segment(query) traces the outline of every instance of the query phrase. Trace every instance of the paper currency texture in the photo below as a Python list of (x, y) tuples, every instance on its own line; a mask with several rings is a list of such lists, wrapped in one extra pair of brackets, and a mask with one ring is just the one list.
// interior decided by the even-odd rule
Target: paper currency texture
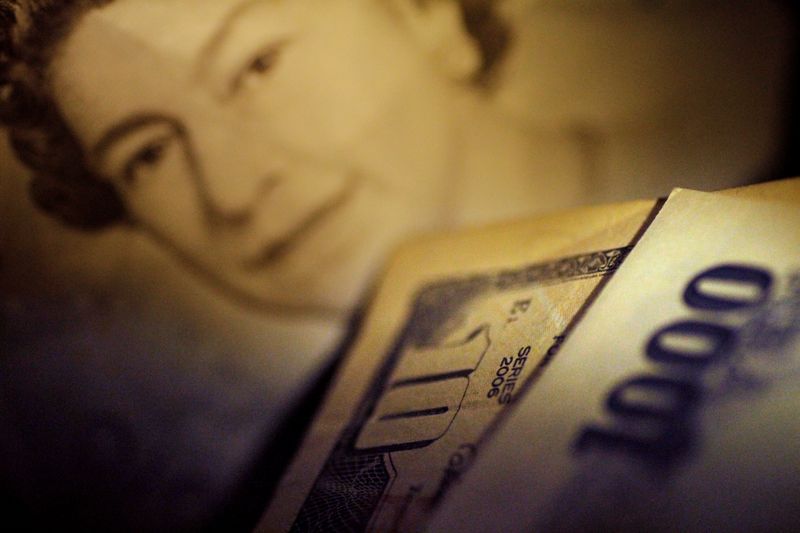
[(464, 25), (467, 3), (447, 2), (423, 10), (417, 2), (197, 0), (3, 0), (0, 7), (0, 120), (5, 128), (1, 178), (0, 303), (3, 402), (0, 410), (2, 482), (16, 514), (86, 527), (189, 528), (204, 524), (239, 500), (241, 487), (263, 461), (281, 462), (269, 454), (268, 442), (291, 439), (278, 430), (328, 362), (389, 250), (410, 233), (465, 221), (458, 189), (493, 173), (494, 192), (470, 217), (496, 218), (530, 211), (535, 192), (563, 169), (562, 186), (548, 198), (548, 208), (577, 201), (577, 158), (565, 155), (531, 173), (530, 153), (572, 154), (558, 142), (533, 142), (481, 104), (509, 34), (494, 10), (482, 10), (496, 42), (491, 50)]
[[(599, 11), (565, 4), (507, 0), (0, 0), (0, 387), (0, 483), (12, 514), (85, 528), (164, 529), (254, 521), (270, 491), (261, 467), (286, 462), (273, 446), (291, 451), (305, 424), (296, 410), (340, 349), (390, 253), (400, 241), (430, 231), (527, 216), (608, 198), (657, 197), (673, 185), (663, 177), (678, 173), (691, 183), (719, 186), (743, 183), (774, 159), (791, 28), (777, 4), (739, 2), (724, 11), (713, 2), (685, 10), (682, 2), (599, 4)], [(503, 325), (499, 318), (435, 346), (413, 334), (395, 380), (418, 380), (421, 361), (441, 348), (446, 359), (464, 346), (477, 360), (490, 361), (501, 344), (509, 353), (524, 320), (546, 324), (530, 351), (551, 347), (596, 281), (616, 268), (627, 251), (627, 225), (618, 238), (517, 259), (516, 264), (472, 264), (487, 286), (471, 316), (481, 316), (528, 283), (536, 284), (536, 298), (520, 297), (503, 343), (486, 336)], [(380, 447), (385, 430), (442, 406), (394, 409), (406, 399), (400, 392), (376, 405), (382, 417), (367, 423), (361, 447)], [(512, 366), (496, 361), (497, 385), (481, 393), (499, 411), (518, 389), (504, 376), (534, 372), (537, 358)], [(553, 294), (557, 279), (574, 288), (574, 298)], [(593, 83), (575, 83), (575, 70), (592, 72)], [(439, 339), (452, 326), (439, 324), (430, 334)], [(544, 313), (551, 300), (558, 300), (559, 314)], [(455, 302), (438, 316), (462, 313)], [(416, 441), (439, 431), (434, 423)], [(403, 315), (412, 324), (429, 320)]]
[(797, 421), (800, 308), (798, 297), (799, 228), (798, 180), (785, 183), (781, 202), (745, 200), (741, 190), (730, 197), (678, 190), (670, 198), (640, 242), (597, 299), (541, 379), (528, 392), (490, 441), (470, 472), (430, 525), (432, 532), (445, 527), (466, 531), (569, 531), (578, 529), (641, 530), (792, 530), (800, 523), (798, 472)]
[(418, 530), (474, 459), (480, 439), (496, 418), (520, 393), (525, 383), (541, 373), (558, 350), (575, 315), (601, 283), (620, 266), (657, 206), (653, 201), (638, 202), (570, 211), (515, 224), (429, 239), (409, 245), (394, 260), (357, 341), (312, 428), (260, 525), (263, 530)]
[[(529, 439), (536, 439), (538, 453), (556, 449), (544, 434), (532, 436), (526, 428), (518, 438), (516, 426), (535, 426), (534, 422), (515, 414), (513, 401), (527, 405), (527, 395), (560, 364), (560, 347), (584, 323), (578, 320), (583, 312), (593, 313), (592, 297), (603, 292), (613, 273), (621, 269), (641, 233), (667, 247), (678, 238), (650, 237), (649, 223), (661, 207), (657, 202), (643, 202), (577, 210), (489, 229), (444, 236), (410, 244), (395, 257), (360, 336), (294, 462), (259, 527), (265, 531), (307, 531), (333, 529), (365, 531), (415, 531), (423, 528), (441, 503), (460, 498), (446, 509), (458, 515), (462, 504), (471, 510), (468, 519), (441, 518), (433, 531), (471, 526), (480, 531), (509, 526), (517, 517), (507, 504), (501, 471), (494, 492), (484, 493), (480, 471), (472, 474), (473, 462), (493, 440), (493, 430), (505, 431), (505, 448), (495, 458), (507, 468), (517, 469), (521, 480), (535, 479), (538, 473), (525, 470), (529, 458), (511, 448), (527, 449)], [(775, 221), (796, 210), (799, 183), (797, 179), (709, 194), (708, 206), (721, 205), (708, 219), (714, 220), (731, 205), (747, 205), (754, 200)], [(570, 382), (540, 398), (540, 411), (565, 423), (580, 421), (568, 409), (587, 393), (587, 384)], [(615, 367), (614, 361), (594, 354), (592, 344), (595, 333), (588, 335), (588, 354), (566, 371), (602, 387), (600, 368)], [(667, 214), (702, 233), (700, 211)], [(644, 293), (666, 274), (662, 270), (657, 278), (641, 281), (625, 290)], [(646, 301), (652, 313), (667, 312), (667, 303), (659, 296)], [(630, 326), (623, 332), (608, 332), (609, 338), (629, 337), (639, 318), (629, 318)], [(490, 523), (498, 513), (508, 513), (508, 523)], [(678, 261), (681, 245), (665, 256)], [(715, 257), (723, 241), (707, 253)], [(781, 223), (791, 228), (791, 217)], [(540, 460), (550, 468), (546, 455)], [(523, 486), (517, 498), (525, 498)]]

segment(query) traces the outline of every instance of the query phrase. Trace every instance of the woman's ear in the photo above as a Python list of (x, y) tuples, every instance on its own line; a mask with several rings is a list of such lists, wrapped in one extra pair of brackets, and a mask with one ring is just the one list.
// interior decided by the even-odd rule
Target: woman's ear
[(461, 9), (457, 0), (391, 0), (402, 18), (404, 23), (415, 39), (434, 59), (443, 69), (449, 77), (461, 81), (472, 79), (481, 66), (481, 57), (478, 45), (467, 32), (463, 21)]

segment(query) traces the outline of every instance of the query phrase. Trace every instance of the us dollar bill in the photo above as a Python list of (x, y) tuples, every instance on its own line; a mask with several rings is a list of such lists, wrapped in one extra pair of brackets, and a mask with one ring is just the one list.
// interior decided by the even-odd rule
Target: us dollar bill
[(446, 495), (472, 461), (481, 435), (520, 392), (523, 384), (541, 373), (558, 350), (576, 314), (602, 282), (619, 267), (657, 207), (657, 201), (642, 201), (616, 205), (580, 209), (506, 225), (412, 242), (395, 257), (362, 328), (362, 334), (347, 359), (328, 398), (260, 525), (264, 531), (361, 530), (417, 530), (425, 521), (431, 509)]
[(800, 449), (796, 444), (800, 429), (797, 414), (800, 391), (800, 181), (780, 183), (780, 202), (752, 201), (740, 190), (729, 197), (682, 190), (674, 192), (637, 246), (594, 303), (553, 362), (490, 439), (462, 485), (452, 492), (430, 525), (430, 530), (487, 531), (663, 530), (682, 531), (796, 530), (800, 522)]

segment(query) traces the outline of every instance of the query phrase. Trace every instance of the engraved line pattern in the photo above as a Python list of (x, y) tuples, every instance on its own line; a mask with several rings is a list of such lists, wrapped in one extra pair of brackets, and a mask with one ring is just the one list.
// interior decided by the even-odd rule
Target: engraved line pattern
[(393, 476), (386, 467), (386, 454), (360, 454), (353, 446), (362, 426), (369, 418), (386, 387), (392, 371), (398, 363), (403, 346), (433, 344), (446, 333), (441, 332), (450, 317), (462, 311), (477, 298), (487, 294), (552, 282), (565, 281), (613, 272), (620, 266), (633, 247), (619, 248), (577, 255), (549, 262), (527, 265), (517, 269), (502, 270), (496, 273), (444, 280), (428, 284), (417, 293), (412, 313), (391, 353), (378, 372), (375, 380), (363, 399), (352, 420), (345, 428), (303, 505), (291, 530), (296, 533), (318, 531), (364, 532)]

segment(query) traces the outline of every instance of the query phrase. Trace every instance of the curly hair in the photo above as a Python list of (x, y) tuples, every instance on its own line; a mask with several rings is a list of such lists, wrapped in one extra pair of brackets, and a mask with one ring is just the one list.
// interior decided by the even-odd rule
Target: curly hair
[(77, 17), (88, 9), (106, 4), (110, 0), (4, 0), (0, 5), (0, 120), (8, 127), (10, 143), (18, 159), (34, 172), (29, 191), (35, 203), (45, 211), (69, 225), (85, 229), (101, 228), (126, 218), (122, 201), (112, 186), (95, 175), (86, 162), (83, 150), (47, 91), (46, 71), (58, 44), (66, 37)]
[[(129, 219), (124, 204), (114, 187), (94, 173), (88, 164), (84, 151), (49, 93), (48, 68), (59, 45), (63, 42), (82, 15), (91, 10), (113, 2), (115, 0), (0, 0), (0, 123), (8, 128), (10, 143), (18, 159), (33, 171), (30, 191), (33, 201), (46, 212), (70, 226), (85, 229), (98, 229)], [(472, 82), (481, 87), (487, 87), (495, 68), (510, 43), (510, 30), (496, 14), (495, 0), (457, 0), (462, 8), (462, 18), (467, 31), (480, 47), (483, 61)]]

